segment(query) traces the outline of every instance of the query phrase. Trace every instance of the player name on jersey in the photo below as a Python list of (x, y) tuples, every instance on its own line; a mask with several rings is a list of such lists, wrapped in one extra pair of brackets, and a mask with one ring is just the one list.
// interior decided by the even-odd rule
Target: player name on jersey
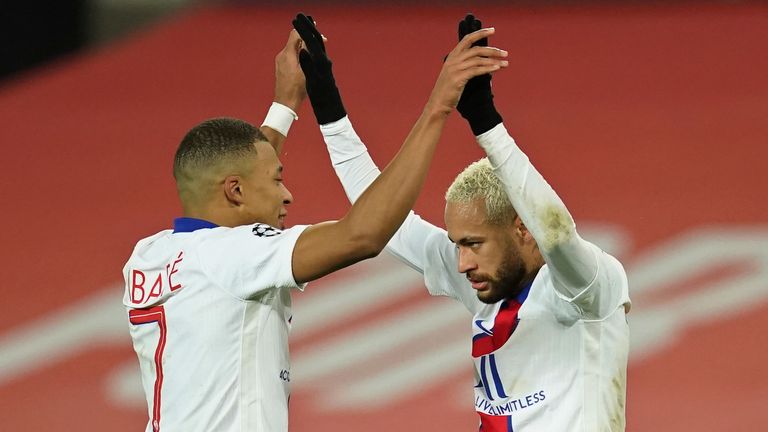
[(160, 298), (164, 293), (166, 289), (173, 292), (183, 288), (182, 284), (174, 279), (174, 274), (178, 273), (181, 262), (182, 264), (184, 252), (180, 251), (174, 260), (165, 265), (165, 271), (158, 271), (152, 272), (135, 269), (131, 269), (131, 280), (130, 301), (137, 305), (149, 303), (155, 298)]

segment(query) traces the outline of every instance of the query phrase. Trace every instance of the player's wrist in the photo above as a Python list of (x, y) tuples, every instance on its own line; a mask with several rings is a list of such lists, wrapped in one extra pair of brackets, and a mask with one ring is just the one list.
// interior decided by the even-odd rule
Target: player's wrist
[(430, 118), (446, 118), (453, 112), (454, 108), (449, 105), (442, 103), (437, 102), (430, 100), (425, 106), (422, 114)]
[(322, 125), (338, 121), (347, 115), (338, 89), (334, 83), (325, 83), (323, 87), (315, 88), (309, 92), (310, 103), (318, 124)]
[(471, 88), (470, 91), (465, 90), (457, 106), (457, 110), (463, 118), (467, 120), (475, 136), (481, 135), (502, 122), (501, 116), (496, 109), (493, 100), (493, 96), (489, 87), (484, 89), (475, 88)]
[(475, 114), (466, 118), (474, 135), (478, 136), (492, 129), (499, 124), (503, 122), (501, 115), (493, 108), (485, 112)]
[(275, 95), (274, 102), (285, 106), (292, 110), (292, 111), (297, 112), (306, 98), (306, 92), (304, 86), (300, 90), (294, 91), (288, 91), (278, 92), (276, 91)]
[(298, 120), (298, 116), (294, 110), (288, 106), (276, 100), (270, 107), (266, 116), (261, 126), (265, 126), (275, 130), (284, 136), (287, 136), (293, 121)]

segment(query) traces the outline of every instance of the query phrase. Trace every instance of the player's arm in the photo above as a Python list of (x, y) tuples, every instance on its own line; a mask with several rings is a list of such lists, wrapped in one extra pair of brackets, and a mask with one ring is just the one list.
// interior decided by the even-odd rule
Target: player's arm
[[(507, 54), (493, 48), (471, 48), (472, 42), (493, 33), (493, 29), (486, 29), (469, 35), (455, 47), (446, 60), (425, 108), (397, 154), (386, 168), (359, 197), (345, 217), (338, 221), (315, 225), (306, 229), (297, 240), (293, 255), (293, 270), (296, 281), (301, 283), (317, 278), (358, 261), (377, 255), (381, 251), (403, 221), (414, 203), (425, 178), (434, 151), (447, 118), (457, 103), (464, 85), (471, 77), (507, 66), (501, 58)], [(308, 49), (300, 51), (300, 63), (307, 80), (307, 90), (318, 123), (322, 125), (341, 120), (346, 114), (331, 69), (331, 63), (326, 54), (322, 38), (312, 22), (300, 14), (294, 22)]]
[[(350, 202), (354, 204), (380, 174), (380, 170), (371, 157), (366, 147), (354, 129), (349, 118), (345, 116), (340, 120), (320, 126), (334, 170), (341, 183)], [(442, 243), (454, 249), (444, 230), (425, 221), (411, 211), (403, 223), (386, 246), (387, 250), (422, 274), (430, 261), (427, 253), (437, 254)], [(454, 272), (457, 264), (454, 260), (449, 263), (444, 263), (443, 267), (449, 267)]]
[(281, 149), (293, 121), (298, 119), (297, 113), (306, 96), (305, 78), (298, 62), (298, 55), (301, 44), (301, 40), (296, 30), (292, 30), (289, 35), (288, 41), (281, 51), (275, 56), (275, 81), (274, 100), (262, 125), (260, 130), (270, 142), (278, 155), (281, 153)]
[[(502, 124), (502, 119), (495, 107), (491, 87), (491, 74), (485, 74), (471, 79), (467, 84), (456, 109), (468, 122), (479, 143), (486, 152), (494, 170), (502, 181), (512, 204), (526, 229), (532, 234), (564, 297), (573, 298), (579, 295), (596, 277), (598, 270), (598, 261), (595, 249), (587, 242), (581, 239), (576, 231), (574, 220), (562, 201), (515, 143)], [(481, 27), (480, 21), (469, 15), (459, 24), (459, 38)], [(476, 42), (480, 45), (487, 45), (487, 38)]]
[(499, 125), (476, 138), (484, 149), (495, 171), (503, 183), (510, 200), (525, 228), (534, 238), (545, 261), (567, 297), (575, 297), (595, 279), (599, 267), (596, 252), (590, 244), (582, 239), (576, 231), (574, 220), (561, 199), (532, 164), (503, 126)]
[[(470, 307), (475, 305), (476, 295), (464, 276), (457, 272), (458, 262), (455, 245), (448, 239), (446, 231), (426, 221), (411, 211), (386, 246), (386, 250), (400, 260), (423, 275), (426, 286), (430, 294), (451, 297)], [(353, 128), (347, 116), (340, 120), (320, 126), (326, 143), (334, 169), (343, 186), (350, 201), (354, 203), (379, 175), (380, 171), (370, 156), (365, 146)]]

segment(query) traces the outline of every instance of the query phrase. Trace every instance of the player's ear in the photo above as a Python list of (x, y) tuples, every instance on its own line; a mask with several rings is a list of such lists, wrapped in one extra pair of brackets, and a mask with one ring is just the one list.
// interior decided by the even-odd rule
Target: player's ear
[(513, 223), (515, 235), (524, 243), (526, 243), (534, 240), (532, 235), (525, 225), (522, 221), (520, 217), (516, 215)]
[(243, 190), (243, 183), (241, 177), (236, 175), (230, 175), (225, 178), (223, 184), (224, 192), (226, 197), (229, 202), (235, 205), (240, 205), (244, 201)]

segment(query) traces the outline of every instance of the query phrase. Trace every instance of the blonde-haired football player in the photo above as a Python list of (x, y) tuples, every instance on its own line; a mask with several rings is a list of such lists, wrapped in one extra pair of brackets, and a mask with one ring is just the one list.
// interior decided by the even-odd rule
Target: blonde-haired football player
[[(469, 80), (457, 107), (488, 157), (466, 167), (446, 192), (445, 221), (447, 232), (411, 213), (386, 248), (422, 274), (430, 294), (448, 296), (462, 303), (472, 315), (472, 355), (475, 370), (474, 405), (484, 432), (597, 431), (624, 431), (625, 423), (626, 370), (630, 337), (625, 315), (630, 306), (626, 274), (619, 261), (580, 237), (565, 205), (508, 134), (493, 104), (489, 73)], [(353, 203), (379, 173), (347, 117), (321, 126), (336, 173)], [(479, 22), (469, 14), (459, 25), (460, 37), (480, 27)]]

